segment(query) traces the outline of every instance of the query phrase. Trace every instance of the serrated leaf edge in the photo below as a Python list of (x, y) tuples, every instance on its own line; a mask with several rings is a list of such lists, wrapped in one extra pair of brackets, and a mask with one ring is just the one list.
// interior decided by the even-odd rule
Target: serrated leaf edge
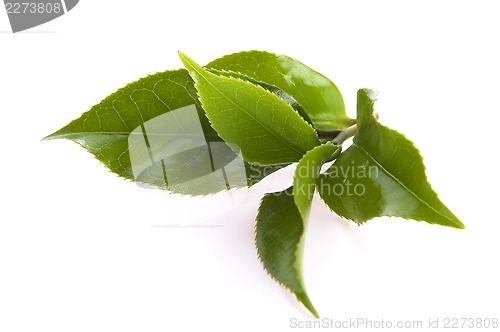
[[(296, 273), (295, 277), (300, 284), (301, 284), (304, 291), (302, 294), (297, 294), (280, 281), (278, 280), (268, 271), (262, 258), (257, 244), (257, 218), (254, 227), (254, 244), (256, 249), (258, 259), (260, 262), (263, 269), (267, 275), (271, 277), (275, 282), (285, 289), (296, 298), (298, 302), (302, 304), (315, 318), (319, 318), (319, 315), (316, 310), (309, 297), (303, 284), (297, 274), (301, 274), (302, 267), (298, 267), (294, 265), (297, 273)], [(273, 193), (267, 193), (261, 198), (259, 205), (257, 215), (258, 216), (261, 210), (263, 200), (264, 200), (267, 195), (273, 195)], [(301, 243), (305, 236), (306, 230), (304, 226), (304, 230), (301, 236)], [(295, 262), (297, 262), (297, 252), (300, 248), (297, 248), (294, 253), (295, 257), (296, 257)]]
[[(211, 72), (197, 63), (182, 52), (179, 52), (179, 57), (181, 57), (181, 60), (184, 61), (183, 59), (189, 59), (201, 68), (208, 72), (208, 73), (218, 77), (218, 78), (233, 79), (239, 81), (243, 84), (249, 84), (261, 90), (266, 93), (270, 93), (278, 99), (283, 105), (299, 115), (301, 121), (316, 133), (317, 138), (317, 133), (314, 127), (306, 121), (304, 119), (295, 109), (288, 104), (282, 99), (275, 95), (271, 92), (260, 86), (247, 81), (245, 81), (239, 78), (231, 77), (230, 78)], [(244, 160), (250, 164), (258, 166), (272, 166), (268, 164), (263, 164), (255, 162), (251, 162), (246, 160)], [(200, 83), (198, 81), (195, 77), (192, 77), (195, 83), (196, 90), (198, 91), (198, 87)], [(205, 109), (203, 101), (199, 97), (199, 91), (198, 94), (198, 99), (203, 109)], [(213, 128), (212, 121), (207, 117), (212, 128)], [(317, 145), (320, 145), (319, 139), (318, 137)], [(272, 134), (272, 129), (268, 131)], [(278, 165), (277, 163), (272, 165)], [(196, 73), (199, 75), (201, 73)]]

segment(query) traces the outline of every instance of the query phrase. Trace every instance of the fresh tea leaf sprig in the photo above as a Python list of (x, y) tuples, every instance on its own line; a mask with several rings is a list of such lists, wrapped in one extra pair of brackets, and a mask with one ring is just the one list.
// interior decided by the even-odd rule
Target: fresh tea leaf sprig
[[(266, 194), (262, 199), (256, 220), (255, 241), (258, 255), (269, 275), (293, 293), (297, 298), (315, 317), (319, 316), (306, 292), (301, 270), (305, 231), (315, 191), (336, 214), (360, 224), (376, 217), (391, 216), (461, 229), (465, 226), (439, 199), (426, 178), (422, 157), (412, 142), (396, 131), (380, 124), (374, 116), (375, 92), (368, 89), (359, 89), (357, 97), (357, 119), (351, 119), (346, 115), (343, 98), (335, 85), (327, 78), (298, 61), (287, 56), (259, 51), (232, 53), (215, 60), (203, 67), (181, 52), (179, 56), (186, 69), (166, 71), (142, 78), (116, 91), (81, 116), (45, 139), (70, 139), (85, 148), (113, 172), (124, 178), (186, 195), (207, 195), (234, 188), (252, 186), (277, 170), (297, 162), (293, 183), (287, 190)], [(352, 144), (344, 150), (342, 144), (352, 136)], [(332, 165), (322, 174), (322, 165), (333, 161)]]

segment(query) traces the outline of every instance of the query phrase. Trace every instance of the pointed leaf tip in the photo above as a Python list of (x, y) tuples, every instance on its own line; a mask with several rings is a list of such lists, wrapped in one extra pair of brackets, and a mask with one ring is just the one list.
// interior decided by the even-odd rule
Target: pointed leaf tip
[(339, 157), (326, 174), (320, 177), (321, 182), (318, 187), (322, 198), (337, 214), (360, 224), (378, 216), (390, 216), (410, 219), (462, 229), (464, 225), (440, 200), (428, 181), (425, 172), (425, 167), (419, 151), (410, 140), (400, 133), (382, 125), (375, 118), (373, 113), (375, 97), (372, 90), (361, 88), (358, 92), (357, 112), (357, 125), (358, 129), (352, 145)]
[(317, 311), (313, 305), (308, 295), (304, 292), (305, 293), (300, 293), (296, 294), (297, 299), (301, 302), (310, 313), (317, 319), (319, 319), (319, 315)]
[[(193, 80), (185, 69), (180, 69), (149, 75), (129, 84), (110, 95), (68, 125), (43, 138), (43, 140), (66, 139), (73, 141), (85, 148), (114, 173), (127, 179), (185, 195), (207, 195), (230, 189), (243, 187), (257, 183), (265, 176), (283, 167), (282, 165), (263, 168), (245, 163), (240, 156), (221, 140), (210, 125), (204, 111), (197, 101)], [(178, 139), (186, 143), (177, 146)]]
[(51, 134), (46, 136), (42, 138), (41, 137), (41, 141), (46, 141), (54, 139), (53, 134)]
[(200, 72), (204, 71), (204, 69), (197, 63), (183, 52), (179, 51), (178, 55), (181, 61), (188, 71), (191, 77), (195, 82), (196, 83), (198, 83), (200, 79)]
[(255, 241), (259, 257), (267, 272), (279, 283), (291, 291), (302, 304), (318, 319), (318, 314), (311, 302), (305, 290), (302, 273), (302, 254), (304, 239), (305, 224), (297, 207), (294, 201), (293, 192), (293, 188), (291, 187), (286, 190), (279, 192), (267, 194), (262, 199), (256, 220), (255, 237)]

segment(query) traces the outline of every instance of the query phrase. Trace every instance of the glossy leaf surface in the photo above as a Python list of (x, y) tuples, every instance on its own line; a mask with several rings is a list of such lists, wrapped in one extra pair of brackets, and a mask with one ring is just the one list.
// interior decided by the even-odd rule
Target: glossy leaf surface
[(258, 85), (271, 92), (277, 96), (282, 99), (288, 104), (296, 111), (297, 111), (302, 118), (307, 122), (312, 125), (312, 122), (304, 108), (300, 104), (295, 98), (279, 88), (273, 85), (251, 78), (240, 73), (227, 70), (220, 70), (212, 68), (207, 68), (207, 70), (213, 73), (221, 76), (237, 78), (246, 81), (250, 82), (256, 85)]
[(340, 147), (330, 144), (323, 144), (309, 151), (299, 162), (295, 171), (293, 189), (293, 197), (304, 222), (307, 222), (312, 201), (317, 185), (318, 178), (320, 174), (321, 167), (326, 161), (330, 160), (336, 151), (340, 149)]
[(351, 125), (355, 122), (346, 115), (344, 103), (342, 96), (338, 89), (329, 79), (300, 62), (285, 55), (276, 54), (262, 51), (249, 51), (230, 54), (210, 62), (206, 67), (229, 70), (243, 74), (251, 78), (277, 87), (293, 97), (305, 110), (316, 129), (341, 129)]
[(426, 179), (424, 164), (419, 152), (412, 142), (399, 133), (380, 124), (373, 116), (373, 106), (375, 99), (371, 90), (361, 89), (358, 93), (358, 103), (357, 132), (352, 144), (335, 162), (325, 175), (321, 176), (319, 187), (319, 191), (323, 199), (331, 209), (341, 216), (359, 223), (381, 216), (391, 216), (398, 217), (458, 228), (465, 228), (462, 223), (440, 200)]
[[(122, 177), (182, 194), (201, 195), (252, 185), (277, 170), (294, 162), (298, 162), (292, 186), (281, 192), (266, 194), (261, 202), (256, 220), (255, 240), (259, 257), (268, 273), (278, 282), (291, 291), (314, 316), (318, 315), (305, 290), (302, 269), (303, 251), (308, 218), (316, 189), (331, 209), (341, 216), (361, 224), (375, 217), (393, 216), (463, 229), (463, 224), (440, 200), (427, 181), (422, 157), (413, 144), (401, 134), (378, 123), (372, 114), (375, 98), (373, 91), (365, 89), (358, 90), (357, 121), (346, 117), (342, 95), (330, 80), (298, 61), (287, 56), (258, 51), (250, 51), (227, 55), (202, 67), (184, 54), (179, 55), (187, 70), (173, 70), (148, 76), (130, 84), (110, 95), (79, 118), (46, 138), (51, 139), (65, 138), (80, 144), (112, 171)], [(342, 154), (340, 144), (354, 135), (353, 144)], [(325, 174), (320, 174), (323, 163), (336, 159)]]
[(259, 257), (267, 272), (278, 282), (290, 290), (305, 307), (317, 318), (318, 314), (312, 304), (305, 290), (301, 269), (302, 263), (301, 264), (305, 228), (303, 220), (294, 200), (292, 186), (284, 191), (274, 193), (266, 194), (262, 200), (256, 220), (256, 231), (255, 235), (256, 245)]
[(63, 138), (73, 140), (85, 148), (112, 171), (122, 177), (162, 188), (178, 193), (194, 195), (213, 193), (231, 188), (241, 187), (258, 182), (266, 174), (271, 173), (282, 166), (267, 167), (265, 171), (256, 166), (244, 162), (238, 154), (219, 138), (217, 134), (210, 126), (202, 108), (198, 103), (193, 81), (186, 70), (176, 70), (163, 72), (148, 76), (130, 84), (110, 95), (79, 118), (45, 139)]
[(178, 53), (181, 59), (195, 81), (201, 103), (210, 121), (211, 125), (223, 140), (240, 147), (244, 161), (259, 165), (271, 165), (288, 163), (297, 161), (309, 150), (320, 143), (315, 131), (292, 107), (279, 97), (261, 87), (237, 78), (221, 76), (210, 72), (199, 65), (182, 53)]

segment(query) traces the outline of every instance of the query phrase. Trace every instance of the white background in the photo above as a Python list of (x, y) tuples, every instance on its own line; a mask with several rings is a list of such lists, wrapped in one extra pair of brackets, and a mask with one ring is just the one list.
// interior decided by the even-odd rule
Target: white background
[[(11, 34), (6, 13), (0, 13), (0, 168), (1, 172), (0, 231), (0, 328), (1, 332), (26, 331), (288, 331), (292, 317), (305, 322), (313, 318), (285, 291), (266, 275), (256, 256), (253, 235), (254, 220), (263, 186), (239, 195), (245, 199), (233, 208), (224, 194), (204, 200), (181, 197), (156, 190), (147, 190), (113, 175), (83, 149), (69, 141), (40, 142), (41, 138), (55, 131), (123, 85), (148, 74), (182, 66), (176, 55), (180, 49), (202, 64), (228, 53), (253, 49), (272, 51), (292, 56), (331, 78), (343, 93), (350, 116), (355, 116), (355, 94), (359, 87), (372, 87), (381, 92), (376, 107), (381, 122), (406, 134), (420, 149), (426, 163), (428, 178), (443, 201), (468, 227), (460, 230), (392, 218), (377, 219), (359, 227), (330, 213), (319, 199), (315, 199), (307, 236), (304, 267), (307, 290), (321, 316), (329, 319), (424, 320), (449, 317), (500, 318), (499, 225), (498, 129), (500, 97), (499, 6), (496, 1), (413, 1), (251, 1), (86, 1), (64, 16), (23, 33)], [(287, 187), (284, 174), (273, 181), (276, 186)]]

